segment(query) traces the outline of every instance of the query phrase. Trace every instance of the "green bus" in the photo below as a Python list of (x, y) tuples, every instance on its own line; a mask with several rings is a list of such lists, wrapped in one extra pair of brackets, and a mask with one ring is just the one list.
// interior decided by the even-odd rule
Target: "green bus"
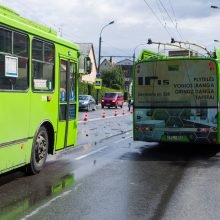
[(143, 50), (135, 64), (133, 75), (134, 85), (134, 123), (133, 128), (134, 140), (138, 141), (155, 142), (174, 142), (197, 143), (217, 144), (220, 143), (219, 128), (220, 120), (218, 116), (219, 106), (219, 70), (220, 51), (216, 49), (214, 58), (210, 56), (184, 56), (191, 51), (179, 53), (174, 52), (172, 57), (159, 54), (147, 50)]
[[(53, 154), (60, 150), (76, 145), (78, 112), (78, 104), (79, 52), (78, 47), (72, 43), (58, 37), (56, 32), (48, 28), (21, 17), (15, 12), (1, 5), (0, 10), (0, 98), (1, 102), (0, 115), (0, 174), (19, 167), (25, 167), (28, 172), (34, 174), (39, 173), (45, 164), (47, 154)], [(92, 66), (89, 58), (85, 57), (85, 68), (88, 75)]]

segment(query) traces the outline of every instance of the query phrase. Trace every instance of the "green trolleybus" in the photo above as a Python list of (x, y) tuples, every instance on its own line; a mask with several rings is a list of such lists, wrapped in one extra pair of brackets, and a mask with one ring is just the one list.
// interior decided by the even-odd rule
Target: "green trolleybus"
[(220, 141), (218, 128), (220, 123), (218, 115), (219, 107), (219, 59), (220, 57), (217, 49), (215, 58), (202, 56), (172, 56), (159, 55), (150, 51), (144, 50), (140, 55), (138, 60), (135, 65), (133, 74), (134, 86), (134, 125), (133, 129), (134, 135), (134, 140), (152, 142), (176, 142), (203, 143), (218, 144)]
[[(79, 54), (77, 46), (65, 40), (58, 38), (56, 32), (50, 29), (23, 18), (13, 11), (7, 8), (1, 6), (0, 9), (0, 112), (0, 174), (19, 167), (26, 166), (28, 171), (34, 174), (39, 172), (45, 164), (47, 154), (53, 154), (57, 151), (68, 147), (76, 145), (78, 108), (78, 102), (77, 98), (78, 94), (78, 62)], [(85, 59), (87, 65), (86, 67), (89, 73), (90, 61)]]

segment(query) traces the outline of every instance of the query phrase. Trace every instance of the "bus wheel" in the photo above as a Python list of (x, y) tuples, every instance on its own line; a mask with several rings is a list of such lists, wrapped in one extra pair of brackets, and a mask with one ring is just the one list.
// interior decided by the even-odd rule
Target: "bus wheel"
[(44, 166), (46, 161), (48, 149), (49, 142), (48, 135), (46, 128), (42, 126), (38, 131), (36, 136), (35, 136), (33, 145), (32, 150), (31, 161), (29, 165), (27, 170), (28, 174), (35, 174), (39, 173)]

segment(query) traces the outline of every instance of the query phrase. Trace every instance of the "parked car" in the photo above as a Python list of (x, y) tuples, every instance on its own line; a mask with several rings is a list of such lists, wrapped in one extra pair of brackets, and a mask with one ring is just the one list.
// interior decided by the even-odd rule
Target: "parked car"
[(124, 101), (123, 94), (120, 92), (106, 92), (103, 98), (102, 99), (102, 104), (101, 102), (102, 108), (107, 107), (109, 108), (112, 107), (118, 108), (120, 106), (122, 109)]
[(96, 102), (94, 98), (90, 95), (79, 95), (79, 110), (85, 110), (87, 111), (94, 110), (95, 112), (96, 108)]

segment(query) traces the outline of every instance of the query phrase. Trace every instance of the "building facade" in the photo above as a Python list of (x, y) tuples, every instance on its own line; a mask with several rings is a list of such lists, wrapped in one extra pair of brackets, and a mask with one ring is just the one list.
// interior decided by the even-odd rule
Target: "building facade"
[(132, 75), (133, 61), (129, 60), (130, 59), (126, 59), (121, 61), (120, 61), (116, 63), (116, 65), (121, 66), (123, 72), (125, 77), (125, 91), (129, 92), (131, 95), (132, 81)]
[(89, 56), (91, 60), (92, 64), (92, 69), (91, 74), (87, 75), (82, 75), (81, 80), (81, 81), (86, 82), (90, 84), (94, 84), (95, 82), (97, 71), (97, 67), (95, 55), (94, 50), (93, 44), (91, 43), (78, 43), (80, 54), (82, 54), (86, 56)]

